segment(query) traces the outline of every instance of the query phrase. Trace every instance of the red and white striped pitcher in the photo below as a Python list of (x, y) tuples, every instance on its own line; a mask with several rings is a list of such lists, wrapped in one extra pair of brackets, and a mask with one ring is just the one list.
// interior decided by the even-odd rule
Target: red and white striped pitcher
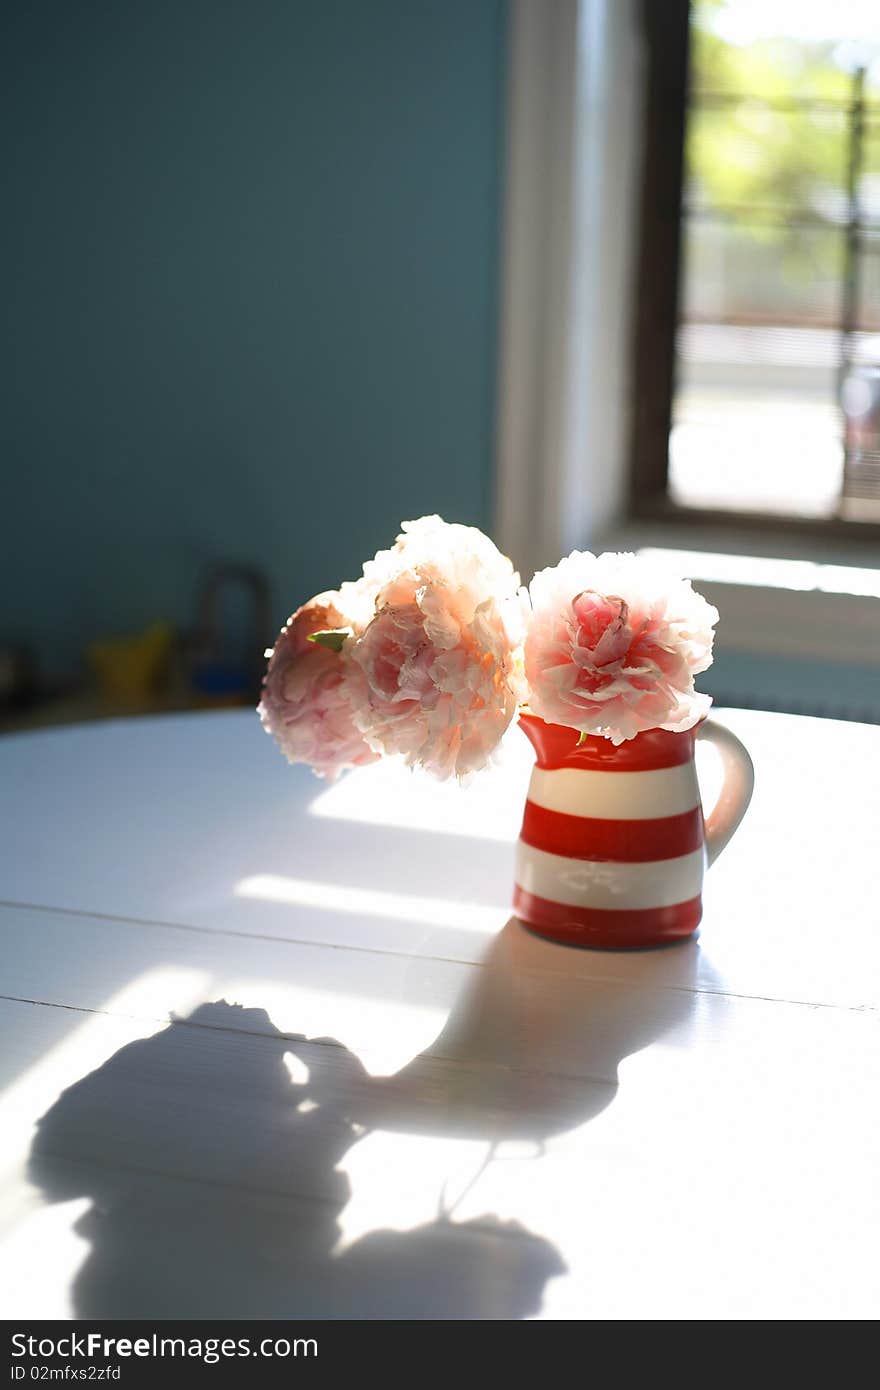
[[(730, 731), (708, 719), (686, 733), (649, 730), (616, 747), (603, 737), (588, 736), (580, 744), (578, 731), (525, 714), (519, 720), (537, 753), (517, 852), (514, 911), (532, 930), (557, 941), (607, 949), (648, 947), (692, 935), (701, 921), (703, 868), (718, 855), (738, 826), (751, 798), (754, 775), (749, 753)], [(694, 759), (695, 738), (711, 739), (721, 755), (725, 775), (722, 790), (713, 812), (704, 819)]]

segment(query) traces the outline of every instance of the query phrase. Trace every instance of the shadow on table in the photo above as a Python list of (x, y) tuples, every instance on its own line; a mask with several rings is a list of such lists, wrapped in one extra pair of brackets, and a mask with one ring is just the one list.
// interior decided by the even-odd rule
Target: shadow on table
[(373, 1128), (481, 1139), (495, 1147), (506, 1142), (533, 1142), (538, 1151), (546, 1139), (585, 1124), (616, 1098), (620, 1062), (662, 1036), (681, 1028), (693, 1014), (699, 946), (694, 940), (648, 951), (598, 952), (558, 946), (535, 936), (514, 917), (496, 936), (435, 1042), (393, 1077), (374, 1079), (349, 1102), (353, 1116)]
[(28, 1175), (50, 1202), (86, 1197), (93, 1203), (76, 1228), (92, 1247), (73, 1285), (74, 1315), (81, 1319), (186, 1317), (519, 1319), (540, 1311), (547, 1281), (565, 1270), (550, 1242), (491, 1214), (464, 1222), (445, 1216), (410, 1231), (375, 1230), (337, 1254), (341, 1214), (350, 1196), (348, 1178), (337, 1168), (351, 1146), (372, 1128), (485, 1140), (489, 1163), (507, 1140), (542, 1141), (587, 1121), (614, 1098), (618, 1061), (685, 1018), (694, 999), (687, 986), (694, 947), (680, 947), (660, 989), (650, 957), (620, 959), (619, 979), (591, 986), (564, 970), (577, 956), (538, 943), (513, 920), (492, 944), (481, 970), (433, 1045), (395, 1076), (371, 1079), (353, 1053), (332, 1039), (309, 1040), (279, 1033), (264, 1010), (208, 1003), (148, 1039), (131, 1043), (61, 1095), (40, 1122), (33, 1144)]

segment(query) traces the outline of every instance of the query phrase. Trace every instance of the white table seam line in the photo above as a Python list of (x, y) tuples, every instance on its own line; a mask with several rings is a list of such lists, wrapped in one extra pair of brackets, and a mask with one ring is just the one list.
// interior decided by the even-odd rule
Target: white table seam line
[[(355, 943), (317, 941), (301, 938), (253, 933), (154, 919), (145, 919), (83, 909), (5, 899), (0, 899), (0, 909), (33, 911), (135, 927), (150, 927), (248, 941), (261, 941), (296, 947), (432, 962), (476, 969), (484, 969), (484, 962), (461, 956), (445, 956), (426, 953), (417, 957), (410, 951), (362, 946)], [(868, 1003), (837, 1003), (825, 1000), (793, 999), (779, 996), (713, 989), (696, 985), (659, 984), (660, 989), (698, 996), (783, 1004), (798, 1008), (823, 1009), (866, 1014), (878, 1013), (878, 1006)], [(632, 986), (633, 981), (620, 976), (585, 974), (576, 977), (587, 984)], [(555, 976), (566, 972), (535, 970), (535, 974)]]

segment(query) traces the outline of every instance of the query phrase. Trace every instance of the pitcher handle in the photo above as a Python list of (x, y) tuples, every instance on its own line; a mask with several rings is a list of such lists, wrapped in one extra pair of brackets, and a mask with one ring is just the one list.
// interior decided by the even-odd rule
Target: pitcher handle
[(721, 755), (723, 782), (716, 804), (705, 820), (705, 835), (708, 864), (712, 864), (731, 839), (747, 810), (754, 788), (754, 768), (750, 755), (740, 740), (727, 728), (711, 719), (706, 719), (697, 727), (696, 736), (712, 743)]

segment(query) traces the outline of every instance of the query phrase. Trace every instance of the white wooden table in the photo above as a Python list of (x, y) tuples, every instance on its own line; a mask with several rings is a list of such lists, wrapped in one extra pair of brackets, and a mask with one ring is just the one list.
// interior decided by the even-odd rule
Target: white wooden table
[[(129, 720), (0, 740), (0, 1146), (0, 1309), (5, 1317), (314, 1316), (626, 1319), (855, 1318), (878, 1314), (878, 1093), (880, 729), (743, 711), (721, 716), (752, 750), (757, 790), (745, 823), (707, 879), (702, 940), (656, 952), (604, 954), (549, 945), (509, 920), (512, 855), (532, 752), (514, 730), (501, 767), (462, 792), (380, 764), (329, 786), (284, 763), (249, 712)], [(708, 802), (714, 768), (701, 768)]]

